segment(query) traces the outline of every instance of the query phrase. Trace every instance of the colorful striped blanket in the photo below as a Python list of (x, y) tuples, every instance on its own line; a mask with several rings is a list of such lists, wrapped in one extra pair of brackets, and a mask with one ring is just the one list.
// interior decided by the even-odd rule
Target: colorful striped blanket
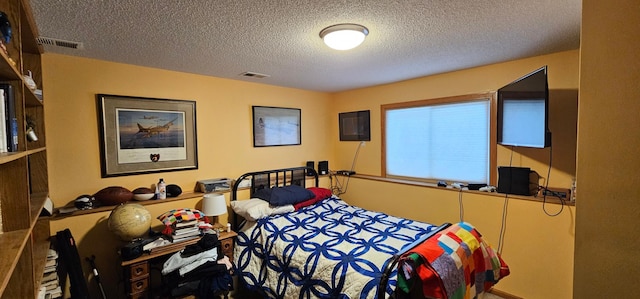
[(469, 223), (462, 222), (453, 225), (437, 234), (404, 255), (400, 260), (398, 266), (398, 287), (396, 291), (397, 298), (427, 298), (460, 299), (474, 298), (488, 290), (502, 278), (509, 274), (509, 268), (500, 257), (482, 238), (481, 234)]

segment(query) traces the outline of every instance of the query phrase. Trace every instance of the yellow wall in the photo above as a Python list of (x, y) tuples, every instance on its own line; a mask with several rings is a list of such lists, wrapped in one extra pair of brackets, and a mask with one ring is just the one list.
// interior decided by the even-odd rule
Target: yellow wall
[[(331, 170), (350, 168), (357, 142), (338, 142), (338, 112), (371, 109), (372, 140), (361, 150), (355, 169), (360, 173), (380, 175), (380, 104), (490, 91), (494, 90), (543, 65), (548, 65), (552, 104), (551, 129), (554, 133), (554, 160), (550, 186), (568, 187), (575, 170), (575, 118), (563, 116), (575, 114), (578, 82), (578, 51), (565, 52), (374, 87), (333, 94), (320, 93), (168, 71), (46, 53), (43, 58), (47, 146), (51, 198), (56, 206), (65, 205), (80, 194), (93, 193), (106, 186), (121, 185), (131, 189), (156, 183), (159, 177), (190, 190), (198, 179), (221, 177), (235, 177), (247, 171), (302, 165), (308, 160), (329, 160)], [(174, 172), (101, 179), (100, 174), (100, 158), (95, 93), (176, 99), (197, 100), (199, 170)], [(503, 256), (512, 268), (512, 275), (498, 284), (498, 289), (528, 298), (570, 298), (572, 293), (574, 209), (565, 207), (564, 213), (554, 218), (544, 215), (541, 203), (510, 199), (508, 205)], [(459, 219), (458, 192), (377, 182), (353, 178), (344, 199), (360, 206), (433, 223), (454, 222)], [(81, 258), (95, 253), (104, 284), (116, 286), (121, 275), (115, 250), (121, 244), (106, 228), (107, 212), (57, 219), (52, 222), (52, 234), (69, 226), (78, 242)], [(251, 132), (251, 105), (291, 107), (302, 108), (302, 146), (253, 148)], [(462, 197), (465, 219), (475, 224), (493, 245), (497, 247), (504, 198), (498, 196), (464, 193)], [(529, 166), (545, 176), (548, 159), (547, 150), (514, 152), (514, 166)], [(153, 216), (172, 208), (198, 206), (199, 198), (174, 204), (169, 203), (147, 206)], [(499, 151), (499, 165), (506, 165), (508, 150), (502, 147)], [(116, 288), (108, 288), (108, 295), (115, 296), (123, 291), (122, 283)], [(559, 206), (547, 204), (546, 209), (551, 213), (556, 212)]]
[[(331, 169), (350, 169), (357, 144), (354, 142), (340, 142), (338, 136), (338, 113), (359, 110), (371, 110), (371, 142), (367, 142), (365, 147), (360, 150), (356, 168), (358, 173), (380, 175), (381, 171), (381, 124), (380, 106), (384, 104), (494, 91), (522, 76), (544, 65), (548, 65), (550, 97), (550, 116), (549, 125), (552, 133), (553, 153), (553, 167), (549, 187), (570, 187), (572, 179), (575, 175), (575, 161), (578, 75), (578, 51), (576, 50), (481, 67), (389, 84), (343, 92), (334, 94), (331, 110), (331, 135), (337, 151), (336, 163)], [(549, 156), (548, 150), (514, 148), (513, 165), (530, 167), (543, 177), (547, 176)], [(498, 146), (498, 166), (509, 165), (510, 148)]]
[[(50, 195), (56, 207), (64, 206), (82, 194), (92, 194), (107, 186), (123, 186), (132, 190), (141, 186), (152, 186), (161, 176), (169, 184), (177, 184), (187, 191), (193, 191), (196, 180), (221, 177), (235, 178), (248, 171), (296, 166), (304, 166), (306, 161), (333, 160), (332, 149), (325, 144), (331, 137), (329, 130), (329, 94), (189, 74), (54, 54), (44, 54), (43, 59), (44, 90)], [(128, 176), (102, 179), (100, 173), (100, 157), (96, 97), (97, 93), (158, 98), (193, 100), (197, 101), (197, 134), (199, 170)], [(106, 290), (111, 299), (123, 292), (121, 283), (115, 288), (120, 270), (114, 262), (117, 258), (116, 250), (121, 244), (106, 228), (107, 212), (54, 220), (51, 224), (51, 234), (68, 227), (76, 238), (82, 258), (95, 254), (105, 284), (115, 286)], [(251, 105), (301, 108), (302, 118), (302, 145), (256, 148), (252, 146)], [(172, 208), (196, 207), (200, 199), (146, 206), (154, 217)]]
[(577, 183), (579, 187), (577, 204), (575, 256), (575, 268), (574, 287), (575, 298), (636, 298), (640, 292), (640, 286), (637, 282), (640, 265), (639, 253), (640, 237), (638, 227), (640, 212), (640, 161), (638, 157), (640, 145), (640, 40), (638, 36), (640, 29), (640, 3), (636, 0), (617, 0), (611, 1), (583, 0), (581, 48)]
[[(331, 152), (324, 143), (330, 136), (328, 128), (329, 98), (327, 94), (168, 71), (46, 53), (43, 67), (46, 102), (46, 122), (47, 146), (49, 161), (50, 191), (56, 205), (65, 204), (81, 193), (91, 193), (110, 185), (122, 185), (128, 188), (154, 185), (162, 176), (168, 184), (174, 183), (192, 190), (196, 180), (220, 177), (236, 177), (245, 172), (263, 168), (267, 169), (287, 166), (304, 165), (307, 160), (332, 160)], [(197, 133), (199, 169), (194, 171), (184, 171), (101, 179), (97, 111), (95, 98), (97, 93), (158, 98), (193, 100), (197, 101)], [(302, 145), (295, 146), (253, 148), (252, 143), (251, 105), (302, 108)]]
[[(360, 110), (371, 110), (371, 140), (360, 150), (355, 169), (357, 173), (377, 176), (381, 174), (381, 150), (380, 105), (390, 103), (493, 91), (544, 65), (549, 66), (550, 110), (550, 129), (553, 134), (553, 165), (549, 186), (568, 188), (575, 173), (576, 127), (578, 77), (578, 51), (569, 51), (548, 55), (411, 80), (392, 84), (343, 92), (334, 95), (332, 109), (332, 130), (336, 151), (337, 165), (332, 169), (348, 169), (351, 165), (358, 142), (339, 142), (337, 135), (337, 113)], [(503, 257), (510, 266), (512, 274), (496, 286), (500, 290), (526, 298), (572, 298), (572, 288), (574, 232), (575, 207), (565, 207), (562, 213), (556, 217), (547, 216), (545, 210), (550, 214), (556, 214), (561, 209), (559, 205), (512, 199), (507, 201)], [(347, 193), (341, 196), (349, 203), (399, 216), (435, 223), (455, 222), (460, 219), (459, 192), (427, 187), (416, 187), (352, 178)], [(464, 220), (473, 223), (494, 246), (498, 246), (502, 213), (505, 201), (503, 196), (490, 196), (467, 192), (462, 194)], [(515, 149), (512, 165), (530, 167), (546, 178), (549, 160), (549, 149)], [(509, 165), (510, 149), (499, 146), (498, 155), (498, 166)]]

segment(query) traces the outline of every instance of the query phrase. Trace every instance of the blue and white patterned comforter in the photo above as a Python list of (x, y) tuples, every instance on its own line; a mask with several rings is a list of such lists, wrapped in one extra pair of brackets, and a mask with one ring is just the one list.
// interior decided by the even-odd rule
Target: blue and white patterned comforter
[[(250, 289), (259, 290), (271, 298), (376, 298), (378, 285), (387, 260), (404, 247), (437, 227), (433, 225), (395, 217), (350, 206), (338, 198), (329, 198), (314, 205), (289, 213), (258, 220), (257, 222), (246, 222), (240, 230), (235, 249), (235, 261), (239, 275)], [(390, 284), (395, 286), (395, 268), (390, 279)], [(388, 285), (385, 291), (389, 294), (394, 290)]]

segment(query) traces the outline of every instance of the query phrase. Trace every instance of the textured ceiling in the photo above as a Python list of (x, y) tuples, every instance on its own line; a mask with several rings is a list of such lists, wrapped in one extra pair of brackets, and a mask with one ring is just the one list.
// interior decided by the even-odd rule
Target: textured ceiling
[[(274, 85), (329, 92), (340, 91), (398, 81), (505, 61), (579, 48), (581, 0), (407, 0), (299, 1), (289, 0), (215, 0), (30, 0), (40, 36), (84, 43), (84, 50), (79, 50), (46, 45), (45, 52), (56, 53)], [(321, 29), (337, 23), (356, 23), (366, 26), (370, 32), (364, 43), (353, 51), (336, 51), (325, 46), (319, 36)], [(239, 74), (247, 71), (271, 75), (262, 79), (243, 77)]]

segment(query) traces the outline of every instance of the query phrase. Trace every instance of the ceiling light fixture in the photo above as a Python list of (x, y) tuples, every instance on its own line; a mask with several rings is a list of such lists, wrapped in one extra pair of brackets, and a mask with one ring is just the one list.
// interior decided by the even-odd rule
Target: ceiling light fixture
[(361, 25), (344, 23), (346, 24), (337, 24), (324, 28), (320, 33), (320, 37), (324, 40), (325, 44), (331, 48), (338, 50), (349, 50), (358, 46), (362, 43), (369, 32), (367, 28)]

